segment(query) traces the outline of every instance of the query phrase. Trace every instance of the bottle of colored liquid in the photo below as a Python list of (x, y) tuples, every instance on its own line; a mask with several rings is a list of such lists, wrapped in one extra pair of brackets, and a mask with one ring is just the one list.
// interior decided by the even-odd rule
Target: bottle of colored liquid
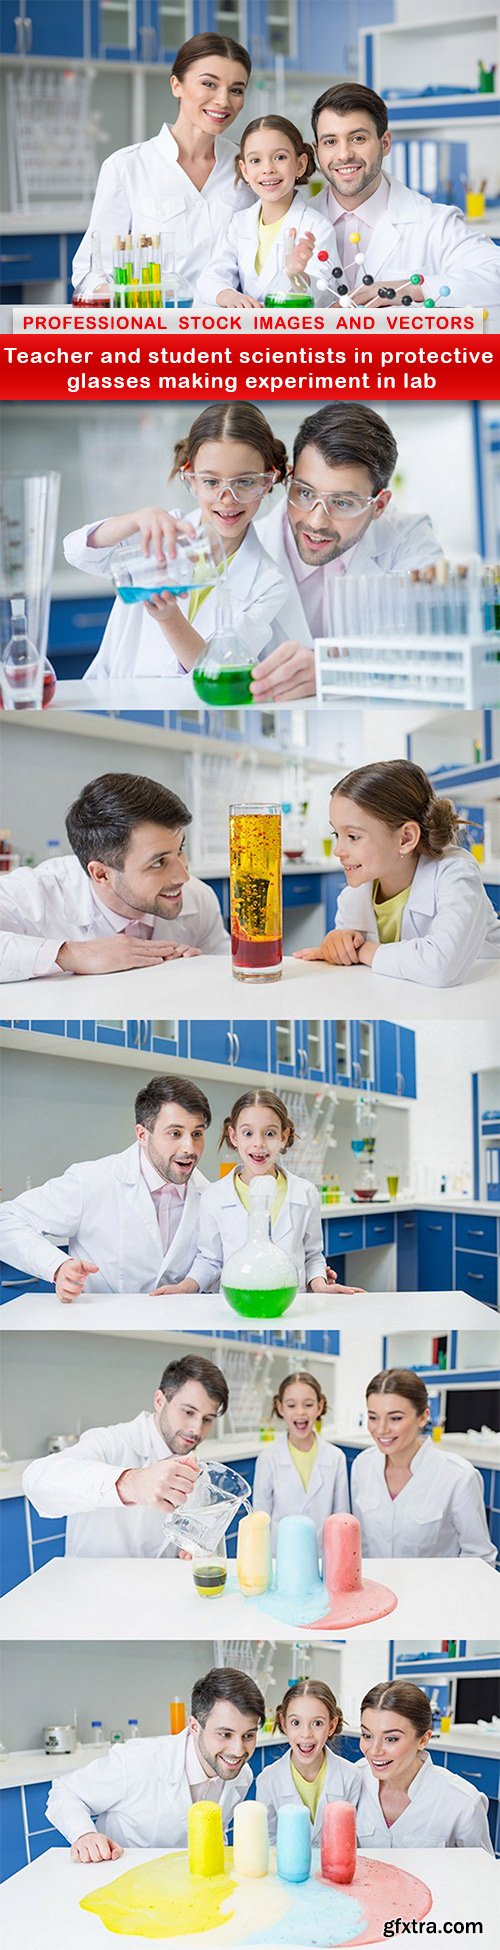
[(238, 979), (278, 980), (282, 972), (282, 842), (280, 805), (230, 805), (230, 886), (232, 971)]
[(176, 1696), (169, 1702), (170, 1730), (173, 1735), (184, 1730), (186, 1722), (185, 1702)]

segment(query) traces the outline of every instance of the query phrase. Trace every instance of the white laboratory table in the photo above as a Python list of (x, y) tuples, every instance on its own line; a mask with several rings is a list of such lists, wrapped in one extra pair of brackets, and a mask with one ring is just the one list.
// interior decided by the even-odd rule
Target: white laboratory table
[(54, 1558), (0, 1599), (0, 1631), (2, 1639), (34, 1643), (68, 1640), (127, 1641), (165, 1641), (205, 1642), (216, 1630), (219, 1638), (237, 1640), (254, 1639), (290, 1644), (300, 1640), (324, 1642), (352, 1640), (440, 1640), (455, 1630), (463, 1639), (491, 1637), (500, 1630), (500, 1587), (495, 1570), (479, 1559), (394, 1559), (364, 1561), (364, 1575), (391, 1588), (397, 1597), (396, 1609), (377, 1621), (327, 1633), (281, 1621), (254, 1601), (243, 1597), (237, 1585), (234, 1559), (229, 1566), (231, 1585), (217, 1601), (208, 1604), (196, 1594), (190, 1562), (173, 1559), (100, 1559)]
[[(371, 1330), (383, 1336), (393, 1333), (423, 1331), (437, 1335), (454, 1329), (491, 1332), (499, 1325), (497, 1313), (461, 1291), (393, 1292), (334, 1297), (334, 1288), (331, 1295), (299, 1294), (281, 1320), (245, 1321), (231, 1309), (222, 1294), (183, 1296), (182, 1329), (210, 1336), (213, 1332), (233, 1329), (244, 1339), (247, 1334), (272, 1329), (295, 1335), (309, 1330), (342, 1331), (361, 1337)], [(163, 1339), (166, 1334), (179, 1331), (179, 1294), (162, 1296), (86, 1293), (78, 1301), (64, 1306), (54, 1294), (38, 1293), (31, 1288), (27, 1293), (0, 1306), (0, 1332), (35, 1331), (118, 1333), (135, 1338)]]
[(378, 975), (361, 965), (350, 969), (284, 957), (282, 978), (275, 981), (240, 981), (233, 977), (229, 953), (227, 959), (221, 955), (172, 960), (154, 966), (105, 975), (51, 976), (27, 982), (4, 982), (1, 987), (2, 1017), (14, 1020), (25, 1017), (28, 1009), (38, 1019), (76, 1016), (90, 1018), (184, 1018), (226, 1020), (236, 1014), (244, 1019), (355, 1017), (395, 1021), (412, 1027), (418, 1020), (469, 1020), (471, 1016), (493, 1022), (498, 1019), (499, 973), (497, 962), (478, 962), (466, 984), (440, 990)]
[[(116, 1941), (104, 1928), (99, 1918), (80, 1908), (82, 1898), (128, 1871), (165, 1854), (165, 1850), (126, 1850), (117, 1863), (82, 1865), (72, 1863), (69, 1849), (51, 1849), (10, 1879), (3, 1887), (3, 1909), (6, 1944), (20, 1950), (72, 1950), (105, 1950)], [(465, 1922), (475, 1921), (478, 1933), (466, 1940), (481, 1941), (485, 1950), (493, 1950), (497, 1932), (499, 1889), (498, 1864), (483, 1850), (377, 1850), (376, 1859), (420, 1878), (432, 1891), (433, 1903), (428, 1922), (431, 1918), (438, 1936), (448, 1924), (450, 1933), (465, 1934)], [(220, 1929), (211, 1929), (205, 1940), (212, 1950), (224, 1950), (224, 1944), (236, 1941), (229, 1922)], [(119, 1941), (124, 1950), (144, 1950), (144, 1936), (120, 1935)], [(189, 1950), (195, 1939), (184, 1936), (167, 1938), (171, 1950)], [(384, 1938), (372, 1939), (373, 1950), (382, 1950)], [(250, 1935), (245, 1941), (245, 1950), (253, 1950)], [(294, 1950), (310, 1950), (310, 1945), (296, 1945)], [(375, 1855), (374, 1851), (363, 1850), (365, 1856)]]

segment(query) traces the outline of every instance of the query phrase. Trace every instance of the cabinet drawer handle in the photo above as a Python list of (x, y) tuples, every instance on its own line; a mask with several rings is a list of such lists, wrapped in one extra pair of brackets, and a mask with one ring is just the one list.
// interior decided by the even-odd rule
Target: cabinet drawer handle
[(484, 1237), (484, 1229), (480, 1228), (473, 1228), (469, 1227), (468, 1230), (469, 1236), (476, 1237)]
[(374, 1232), (382, 1232), (385, 1230), (385, 1226), (382, 1224), (375, 1224), (373, 1228)]
[(352, 1229), (345, 1229), (339, 1228), (338, 1235), (340, 1238), (344, 1237), (348, 1238), (352, 1236)]
[(466, 1277), (479, 1282), (483, 1282), (485, 1277), (483, 1273), (474, 1273), (468, 1269), (466, 1269)]
[(403, 1229), (408, 1230), (415, 1230), (415, 1222), (405, 1221), (403, 1224)]
[(443, 1229), (441, 1225), (431, 1225), (427, 1228), (430, 1232), (441, 1233)]

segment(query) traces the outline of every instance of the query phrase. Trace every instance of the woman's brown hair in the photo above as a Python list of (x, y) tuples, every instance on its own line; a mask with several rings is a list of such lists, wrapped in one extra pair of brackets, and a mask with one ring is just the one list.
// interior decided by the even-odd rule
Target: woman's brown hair
[(305, 155), (307, 159), (307, 167), (295, 180), (299, 182), (307, 182), (313, 174), (317, 167), (313, 146), (303, 139), (296, 125), (285, 118), (278, 115), (271, 114), (257, 118), (248, 124), (241, 137), (239, 153), (236, 159), (235, 172), (236, 180), (246, 180), (242, 177), (241, 164), (244, 159), (245, 146), (250, 137), (260, 129), (268, 129), (282, 134), (289, 139), (298, 160), (301, 155)]
[(372, 1395), (394, 1394), (400, 1396), (411, 1403), (419, 1416), (425, 1414), (429, 1407), (429, 1400), (426, 1387), (420, 1376), (414, 1370), (394, 1369), (381, 1371), (370, 1381), (366, 1389), (366, 1401)]
[(411, 1681), (394, 1681), (389, 1683), (381, 1682), (372, 1687), (362, 1700), (361, 1707), (361, 1718), (366, 1710), (377, 1710), (395, 1712), (408, 1721), (421, 1737), (432, 1729), (432, 1716), (429, 1700), (426, 1694)]
[(283, 1132), (288, 1132), (282, 1148), (286, 1151), (292, 1147), (295, 1137), (294, 1125), (282, 1100), (272, 1091), (257, 1088), (247, 1090), (236, 1100), (231, 1112), (224, 1120), (219, 1146), (219, 1151), (225, 1142), (232, 1149), (236, 1148), (229, 1134), (230, 1127), (234, 1128), (240, 1115), (245, 1109), (257, 1105), (262, 1105), (278, 1117)]
[(459, 844), (460, 828), (468, 823), (460, 819), (451, 800), (437, 796), (428, 777), (422, 769), (410, 761), (403, 759), (370, 763), (351, 771), (332, 788), (332, 798), (338, 794), (350, 799), (357, 806), (371, 813), (393, 830), (412, 820), (420, 826), (420, 840), (417, 851), (438, 859), (447, 848)]
[(275, 472), (279, 481), (284, 481), (287, 476), (287, 453), (283, 442), (276, 437), (264, 415), (259, 408), (251, 403), (233, 401), (212, 403), (199, 414), (185, 437), (175, 443), (174, 460), (170, 478), (180, 473), (186, 467), (193, 469), (199, 448), (206, 442), (227, 439), (237, 440), (254, 448), (260, 454), (265, 472)]
[(338, 1719), (334, 1734), (327, 1741), (326, 1745), (332, 1747), (336, 1738), (341, 1734), (343, 1725), (343, 1715), (332, 1691), (326, 1683), (312, 1678), (300, 1680), (289, 1686), (281, 1702), (275, 1709), (274, 1731), (278, 1730), (285, 1731), (284, 1724), (289, 1707), (293, 1704), (294, 1699), (308, 1697), (317, 1698), (326, 1709), (331, 1719)]
[(179, 82), (183, 81), (190, 68), (198, 61), (212, 56), (231, 60), (243, 66), (248, 79), (251, 73), (251, 60), (248, 51), (231, 37), (222, 36), (216, 33), (207, 32), (193, 36), (183, 43), (177, 52), (170, 72)]
[(281, 1382), (276, 1393), (273, 1398), (271, 1413), (279, 1416), (283, 1406), (284, 1395), (288, 1387), (300, 1383), (310, 1387), (317, 1396), (318, 1404), (317, 1419), (323, 1417), (327, 1410), (328, 1404), (320, 1383), (313, 1375), (306, 1371), (296, 1371), (286, 1376)]

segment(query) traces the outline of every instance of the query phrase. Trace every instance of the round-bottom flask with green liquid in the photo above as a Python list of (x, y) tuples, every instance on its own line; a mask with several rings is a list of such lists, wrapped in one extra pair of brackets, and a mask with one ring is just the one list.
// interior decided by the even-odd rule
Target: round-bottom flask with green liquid
[(265, 298), (265, 308), (282, 309), (314, 309), (314, 298), (309, 294), (290, 291), (280, 296), (273, 293), (267, 294)]
[(275, 1178), (267, 1175), (253, 1180), (248, 1187), (250, 1203), (247, 1238), (244, 1246), (232, 1253), (223, 1267), (221, 1278), (221, 1289), (229, 1305), (241, 1316), (248, 1318), (277, 1318), (284, 1314), (293, 1302), (298, 1290), (297, 1270), (289, 1255), (271, 1239), (271, 1208), (276, 1192)]
[(217, 605), (215, 633), (207, 641), (192, 672), (194, 690), (198, 698), (210, 708), (232, 708), (252, 706), (253, 698), (250, 686), (254, 662), (247, 646), (240, 640), (234, 627), (230, 601), (226, 598)]

